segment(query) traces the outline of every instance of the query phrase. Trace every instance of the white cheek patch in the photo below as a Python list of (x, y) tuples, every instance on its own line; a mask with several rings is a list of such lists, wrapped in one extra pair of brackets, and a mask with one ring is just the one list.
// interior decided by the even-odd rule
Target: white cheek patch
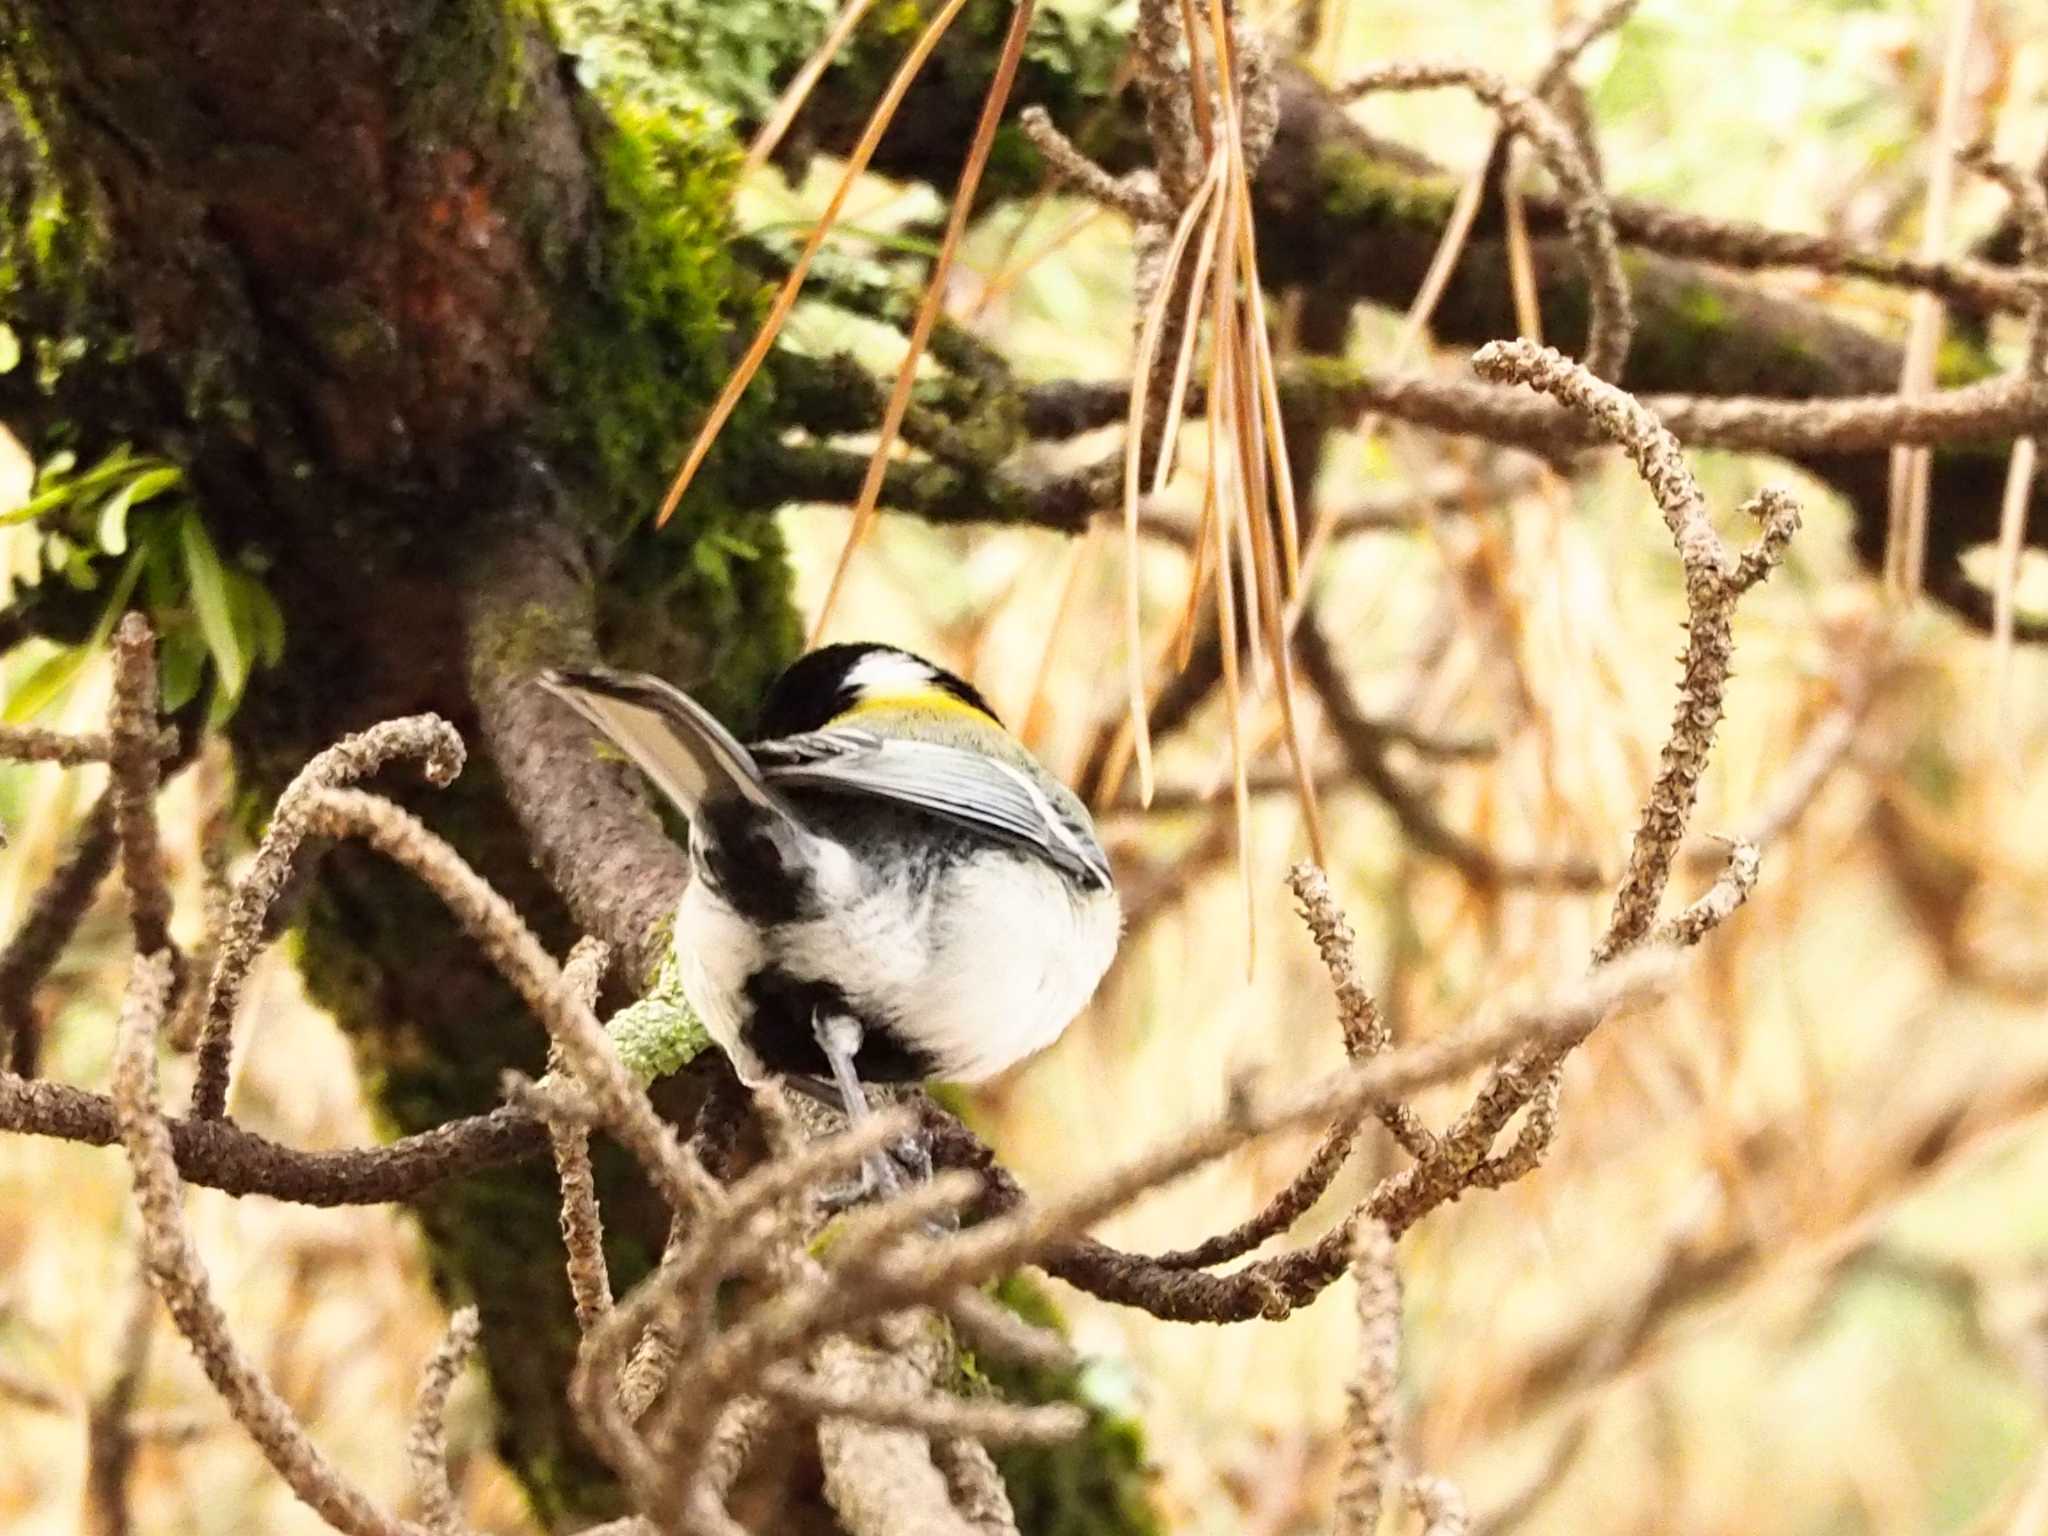
[(920, 659), (902, 652), (884, 650), (869, 653), (856, 662), (846, 674), (846, 684), (857, 697), (882, 696), (915, 692), (931, 685), (938, 675), (931, 666)]

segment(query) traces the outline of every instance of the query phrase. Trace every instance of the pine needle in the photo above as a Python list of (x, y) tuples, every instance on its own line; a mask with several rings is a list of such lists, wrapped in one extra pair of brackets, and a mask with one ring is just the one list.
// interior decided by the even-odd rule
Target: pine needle
[(750, 145), (742, 165), (741, 179), (754, 173), (770, 158), (824, 73), (854, 30), (872, 7), (874, 0), (849, 0), (818, 49), (808, 58), (788, 86)]
[[(1944, 54), (1937, 116), (1930, 150), (1931, 160), (1921, 242), (1922, 257), (1937, 259), (1945, 247), (1952, 202), (1956, 150), (1959, 143), (1969, 46), (1975, 32), (1976, 0), (1954, 0)], [(1888, 590), (1908, 602), (1919, 594), (1923, 583), (1932, 452), (1928, 447), (1899, 445), (1891, 448), (1885, 571)], [(1946, 312), (1938, 296), (1922, 291), (1914, 295), (1898, 393), (1908, 396), (1922, 394), (1932, 386)]]
[(870, 118), (825, 209), (773, 303), (770, 312), (746, 354), (718, 398), (663, 501), (656, 518), (656, 528), (662, 527), (673, 513), (717, 437), (772, 348), (798, 298), (817, 253), (837, 221), (855, 184), (860, 180), (911, 85), (948, 28), (964, 8), (967, 0), (949, 0), (912, 46)]
[(1035, 0), (1018, 0), (956, 191), (944, 236), (902, 360), (853, 514), (853, 523), (825, 593), (809, 642), (815, 648), (827, 628), (855, 552), (872, 526), (890, 458), (915, 384), (916, 371), (945, 302), (947, 284), (991, 149), (1012, 89), (1035, 12)]

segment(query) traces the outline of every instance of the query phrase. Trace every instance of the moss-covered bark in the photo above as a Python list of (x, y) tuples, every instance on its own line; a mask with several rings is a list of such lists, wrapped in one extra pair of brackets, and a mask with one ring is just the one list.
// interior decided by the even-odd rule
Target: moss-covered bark
[[(0, 314), (43, 366), (0, 380), (0, 410), (38, 453), (123, 439), (184, 464), (218, 543), (262, 563), (289, 621), (284, 664), (259, 678), (231, 727), (251, 803), (264, 804), (306, 757), (342, 732), (397, 713), (433, 708), (478, 742), (462, 620), (464, 575), (504, 527), (508, 464), (543, 464), (605, 590), (603, 620), (624, 653), (654, 662), (729, 708), (754, 697), (798, 641), (776, 529), (729, 494), (772, 427), (760, 409), (742, 415), (700, 492), (659, 539), (643, 525), (686, 428), (724, 374), (733, 331), (754, 313), (755, 285), (730, 261), (725, 211), (737, 150), (712, 120), (594, 100), (571, 76), (545, 23), (513, 0), (462, 0), (422, 7), (233, 0), (166, 10), (149, 0), (7, 0), (0, 199), (23, 214), (0, 244)], [(357, 849), (330, 855), (309, 898), (300, 954), (311, 984), (355, 1042), (374, 1104), (392, 1131), (416, 1131), (495, 1103), (503, 1069), (540, 1070), (537, 1027), (423, 889)], [(446, 1289), (478, 1301), (506, 1452), (548, 1518), (607, 1509), (609, 1481), (576, 1442), (562, 1394), (574, 1342), (549, 1173), (532, 1167), (449, 1184), (420, 1209)], [(559, 948), (572, 934), (560, 903), (542, 881), (485, 753), (451, 791), (407, 795)], [(663, 1228), (615, 1163), (606, 1170), (615, 1277), (630, 1284)]]

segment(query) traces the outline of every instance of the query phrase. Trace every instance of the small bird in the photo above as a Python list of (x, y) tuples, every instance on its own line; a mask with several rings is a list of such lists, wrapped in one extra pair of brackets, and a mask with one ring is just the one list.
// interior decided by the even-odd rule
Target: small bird
[(981, 693), (955, 674), (900, 648), (864, 643), (828, 645), (795, 661), (770, 688), (752, 746), (742, 744), (687, 694), (652, 676), (597, 669), (547, 671), (539, 681), (598, 728), (688, 817), (693, 878), (677, 911), (673, 941), (685, 995), (747, 1084), (775, 1074), (830, 1079), (851, 1120), (868, 1114), (861, 1083), (986, 1079), (1054, 1041), (1091, 997), (1117, 948), (1122, 916), (1109, 865), (1084, 806), (1004, 728)]

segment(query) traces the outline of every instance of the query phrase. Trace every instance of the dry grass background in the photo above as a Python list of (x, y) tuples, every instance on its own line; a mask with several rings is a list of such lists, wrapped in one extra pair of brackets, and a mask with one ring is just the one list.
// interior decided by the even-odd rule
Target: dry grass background
[[(1765, 854), (1764, 882), (1666, 1003), (1603, 1030), (1566, 1068), (1563, 1130), (1539, 1173), (1433, 1214), (1401, 1244), (1414, 1459), (1461, 1482), (1473, 1506), (1535, 1530), (2048, 1531), (2048, 664), (2023, 651), (2003, 711), (1991, 707), (1989, 647), (1929, 613), (1893, 614), (1847, 556), (1841, 510), (1802, 485), (1810, 516), (1787, 567), (1737, 620), (1737, 676), (1695, 829), (1743, 828), (1866, 667), (1874, 695), (1839, 765)], [(1634, 476), (1613, 460), (1576, 484), (1540, 480), (1419, 528), (1347, 540), (1318, 573), (1323, 620), (1368, 707), (1498, 742), (1492, 759), (1429, 769), (1449, 823), (1507, 855), (1592, 857), (1613, 873), (1665, 729), (1681, 605), (1668, 539)], [(974, 1121), (1033, 1192), (1059, 1192), (1216, 1109), (1243, 1073), (1293, 1080), (1340, 1060), (1325, 976), (1287, 906), (1283, 872), (1305, 850), (1300, 811), (1285, 794), (1261, 799), (1247, 856), (1262, 903), (1251, 965), (1232, 862), (1202, 854), (1206, 821), (1228, 812), (1228, 733), (1213, 711), (1160, 750), (1160, 783), (1218, 797), (1213, 811), (1105, 817), (1129, 891), (1177, 883), (1132, 939), (1095, 1006), (1056, 1048), (974, 1098)], [(1611, 185), (1711, 213), (1904, 238), (1924, 162), (1944, 6), (1652, 4), (1585, 64)], [(1170, 1530), (1282, 1534), (1327, 1529), (1356, 1327), (1348, 1286), (1285, 1323), (1192, 1329), (1073, 1297), (1076, 1336), (1146, 1422)], [(397, 1430), (444, 1322), (402, 1214), (311, 1210), (195, 1190), (191, 1218), (232, 1320), (321, 1443), (377, 1497), (404, 1503)], [(0, 1151), (0, 1529), (69, 1531), (87, 1510), (83, 1403), (110, 1378), (134, 1271), (131, 1200), (118, 1152), (8, 1137)], [(852, 567), (832, 632), (901, 641), (956, 664), (1020, 721), (1044, 672), (1040, 748), (1065, 773), (1121, 705), (1119, 574), (1106, 540), (1085, 557), (1061, 623), (1068, 546), (1046, 533), (946, 532), (886, 519)], [(1482, 889), (1405, 847), (1382, 805), (1353, 786), (1326, 794), (1332, 875), (1398, 1036), (1426, 1037), (1488, 1001), (1532, 997), (1577, 973), (1606, 916), (1606, 896)], [(1127, 365), (1129, 242), (1121, 223), (1057, 199), (975, 233), (954, 276), (953, 305), (1031, 373), (1119, 377)], [(221, 1414), (181, 1342), (160, 1332), (143, 1384), (137, 1530), (318, 1530)], [(274, 953), (260, 968), (233, 1091), (237, 1118), (294, 1146), (356, 1145), (371, 1134), (344, 1046)], [(1554, 19), (1545, 6), (1328, 0), (1331, 75), (1389, 56), (1460, 54), (1523, 75), (1545, 56)], [(1149, 1198), (1102, 1233), (1137, 1250), (1179, 1246), (1250, 1213), (1297, 1168), (1313, 1138), (1279, 1138)], [(0, 767), (0, 931), (11, 929), (94, 789), (98, 770)], [(50, 987), (49, 1074), (103, 1087), (126, 940), (110, 904)], [(2048, 44), (2021, 5), (1986, 6), (1971, 80), (2009, 156), (2030, 161), (2048, 134)], [(1335, 507), (1500, 468), (1470, 446), (1398, 429), (1338, 443), (1318, 494)], [(526, 1528), (470, 1382), (453, 1415), (472, 1521), (497, 1532)], [(1362, 109), (1457, 166), (1485, 152), (1487, 119), (1439, 95)], [(173, 787), (165, 813), (183, 920), (197, 925), (197, 824), (224, 775), (212, 764)], [(787, 513), (807, 602), (820, 598), (847, 527), (843, 511)], [(766, 223), (817, 207), (825, 178), (791, 191), (768, 175), (749, 188), (742, 219)], [(1699, 466), (1716, 508), (1786, 471), (1717, 454)], [(899, 228), (933, 208), (878, 183), (855, 197), (851, 225)], [(1153, 614), (1176, 612), (1186, 568), (1162, 545), (1144, 569)], [(106, 692), (91, 676), (50, 724), (96, 728)], [(1957, 228), (1982, 228), (1998, 196), (1969, 186)], [(1895, 298), (1854, 291), (1876, 324), (1905, 326)], [(1370, 358), (1397, 326), (1368, 316), (1354, 345)], [(1348, 1206), (1376, 1173), (1368, 1157), (1327, 1201)], [(835, 322), (799, 309), (793, 333), (823, 344)], [(1449, 1088), (1417, 1106), (1436, 1119), (1461, 1099)]]

